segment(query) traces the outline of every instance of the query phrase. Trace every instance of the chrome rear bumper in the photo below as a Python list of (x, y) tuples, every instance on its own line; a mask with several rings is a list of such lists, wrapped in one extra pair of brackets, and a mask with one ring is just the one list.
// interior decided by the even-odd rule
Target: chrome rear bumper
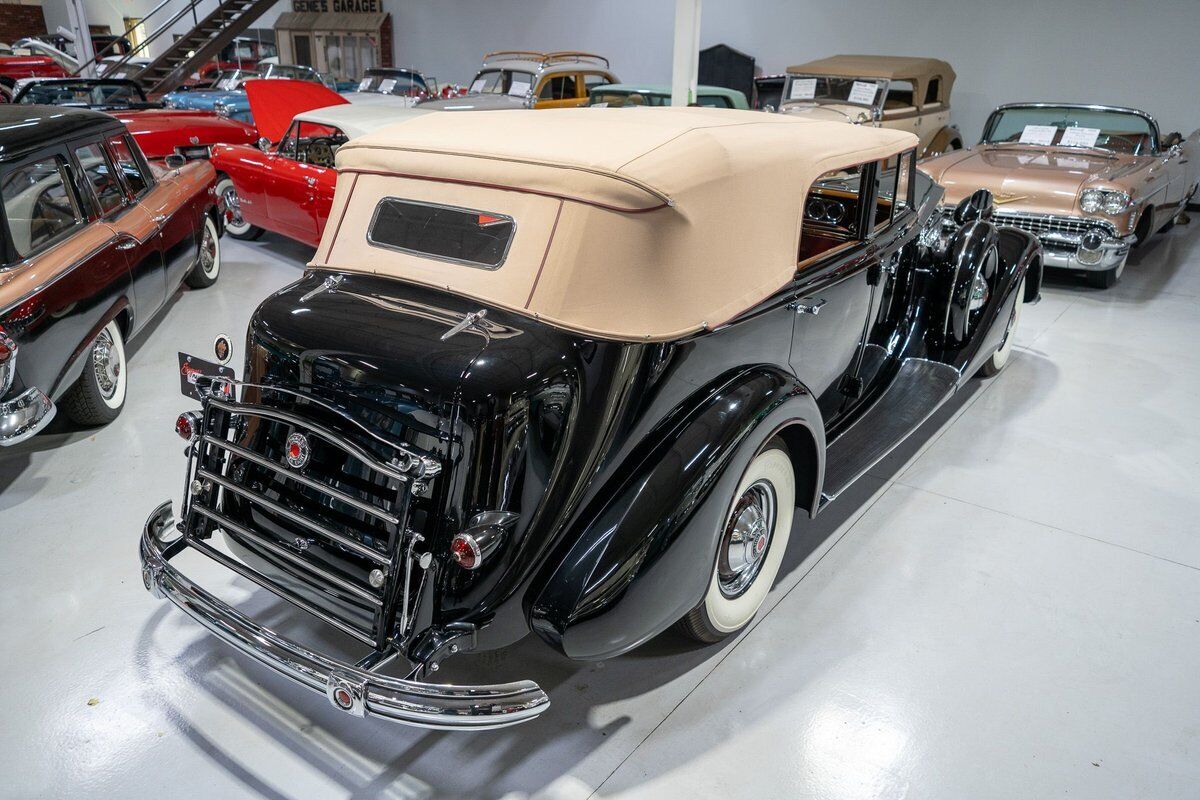
[(157, 597), (165, 597), (222, 640), (311, 691), (325, 694), (336, 708), (356, 716), (371, 716), (413, 726), (436, 729), (475, 730), (505, 727), (534, 719), (549, 707), (549, 698), (532, 680), (493, 685), (457, 686), (427, 683), (377, 674), (313, 651), (262, 626), (198, 586), (168, 562), (181, 548), (164, 540), (164, 534), (175, 529), (170, 501), (158, 506), (146, 522), (141, 539), (140, 554), (144, 586)]
[(0, 404), (0, 446), (11, 446), (32, 437), (44, 428), (54, 417), (57, 406), (39, 389), (32, 387), (14, 399)]

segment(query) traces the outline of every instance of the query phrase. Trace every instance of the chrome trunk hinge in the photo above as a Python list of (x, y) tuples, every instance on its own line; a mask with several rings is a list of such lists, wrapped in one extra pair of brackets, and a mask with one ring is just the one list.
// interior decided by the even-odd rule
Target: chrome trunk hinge
[(344, 279), (344, 275), (332, 275), (325, 278), (321, 285), (305, 294), (300, 298), (300, 302), (305, 302), (318, 295), (325, 292), (335, 292), (338, 288)]
[(463, 318), (440, 337), (443, 342), (463, 331), (474, 326), (486, 317), (487, 313), (487, 309), (481, 309), (477, 311), (467, 313)]

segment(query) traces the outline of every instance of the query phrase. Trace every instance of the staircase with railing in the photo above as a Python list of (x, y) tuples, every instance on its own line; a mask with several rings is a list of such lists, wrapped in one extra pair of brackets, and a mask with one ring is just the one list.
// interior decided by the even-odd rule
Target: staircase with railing
[[(107, 69), (108, 74), (124, 73), (125, 77), (139, 81), (148, 94), (161, 94), (175, 89), (203, 65), (213, 59), (228, 45), (266, 12), (278, 0), (219, 0), (214, 10), (201, 19), (196, 9), (204, 0), (163, 0), (138, 22), (143, 26), (152, 21), (158, 26), (139, 45)], [(171, 43), (164, 52), (144, 66), (135, 64), (133, 60), (144, 58), (150, 44), (169, 34), (176, 24), (190, 15), (194, 24), (190, 30)], [(81, 66), (77, 73), (81, 73), (113, 54), (114, 43), (96, 53), (94, 59)], [(128, 38), (136, 25), (125, 31), (124, 37)]]

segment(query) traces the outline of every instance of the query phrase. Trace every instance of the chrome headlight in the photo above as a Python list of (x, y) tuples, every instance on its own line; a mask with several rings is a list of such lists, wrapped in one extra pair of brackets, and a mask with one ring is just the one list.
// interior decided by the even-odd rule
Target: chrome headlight
[(1080, 205), (1083, 211), (1087, 213), (1095, 213), (1100, 210), (1103, 203), (1103, 192), (1096, 189), (1087, 189), (1082, 192), (1080, 198)]
[(1090, 214), (1102, 211), (1106, 214), (1113, 215), (1119, 214), (1128, 208), (1131, 202), (1130, 196), (1126, 192), (1095, 189), (1085, 189), (1080, 195), (1080, 206), (1083, 211)]
[(1102, 207), (1105, 213), (1111, 215), (1115, 215), (1120, 213), (1129, 207), (1131, 198), (1127, 193), (1118, 191), (1111, 191), (1105, 193)]

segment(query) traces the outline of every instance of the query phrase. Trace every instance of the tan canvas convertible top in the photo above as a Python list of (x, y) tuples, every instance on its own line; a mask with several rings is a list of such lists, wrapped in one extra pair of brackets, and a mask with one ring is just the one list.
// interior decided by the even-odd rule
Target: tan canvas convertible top
[(956, 75), (950, 64), (942, 60), (932, 58), (870, 55), (838, 55), (788, 67), (787, 72), (791, 74), (838, 77), (854, 77), (896, 80), (909, 80), (919, 84), (918, 90), (923, 92), (926, 82), (932, 78), (939, 77), (943, 80), (942, 97), (948, 98)]
[[(601, 109), (587, 108), (538, 113), (501, 111), (431, 114), (374, 132), (343, 145), (336, 156), (340, 174), (330, 218), (312, 266), (383, 274), (420, 284), (438, 286), (590, 335), (621, 339), (670, 339), (723, 323), (778, 290), (795, 274), (803, 203), (811, 182), (830, 170), (883, 158), (917, 146), (912, 134), (752, 112), (693, 108)], [(503, 263), (492, 271), (374, 245), (367, 238), (376, 207), (388, 197), (507, 215), (515, 221), (515, 234)]]

